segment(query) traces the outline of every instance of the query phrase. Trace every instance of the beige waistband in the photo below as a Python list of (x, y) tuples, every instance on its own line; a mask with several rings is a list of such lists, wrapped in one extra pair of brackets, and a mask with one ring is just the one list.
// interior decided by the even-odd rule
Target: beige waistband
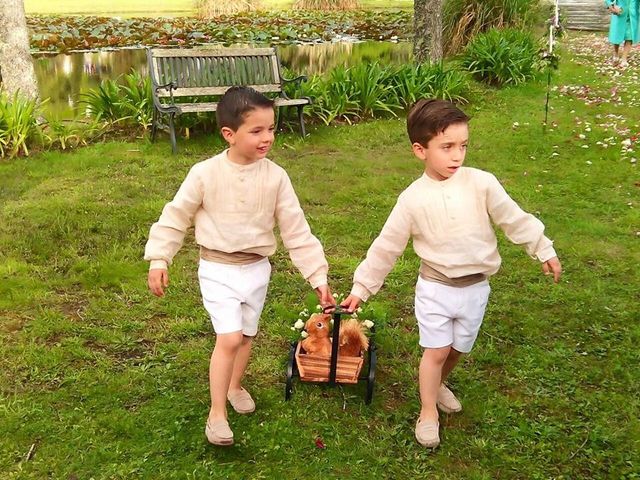
[(200, 245), (200, 258), (205, 259), (203, 260), (219, 263), (233, 265), (246, 265), (260, 261), (265, 257), (256, 253), (238, 252), (230, 253), (209, 249)]
[(454, 278), (450, 278), (423, 262), (421, 262), (419, 274), (422, 279), (427, 281), (431, 281), (454, 287), (466, 287), (483, 281), (489, 278), (485, 275), (480, 273)]

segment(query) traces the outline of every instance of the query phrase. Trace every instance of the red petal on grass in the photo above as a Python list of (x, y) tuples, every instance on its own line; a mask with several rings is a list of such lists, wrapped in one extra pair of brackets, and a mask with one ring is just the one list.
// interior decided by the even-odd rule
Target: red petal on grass
[(320, 437), (319, 437), (315, 439), (315, 446), (319, 449), (326, 449), (326, 446), (323, 441)]

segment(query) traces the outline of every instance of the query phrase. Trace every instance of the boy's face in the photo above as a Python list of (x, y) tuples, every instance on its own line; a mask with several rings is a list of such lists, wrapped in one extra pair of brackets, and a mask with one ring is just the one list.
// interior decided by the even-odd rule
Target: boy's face
[(424, 161), (425, 167), (425, 173), (431, 178), (438, 181), (446, 180), (455, 174), (458, 169), (464, 162), (468, 140), (468, 125), (465, 123), (457, 123), (449, 126), (442, 132), (432, 138), (428, 143), (426, 147), (417, 142), (412, 145), (413, 152), (419, 158)]
[(225, 140), (229, 143), (230, 147), (229, 155), (232, 161), (243, 164), (249, 164), (266, 157), (274, 141), (275, 123), (275, 114), (273, 108), (257, 108), (250, 111), (244, 115), (242, 124), (235, 131), (227, 127), (222, 127), (221, 132)]

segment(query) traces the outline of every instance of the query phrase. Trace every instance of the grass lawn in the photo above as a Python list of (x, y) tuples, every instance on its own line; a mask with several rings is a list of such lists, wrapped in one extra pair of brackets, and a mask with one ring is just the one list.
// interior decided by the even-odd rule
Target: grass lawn
[[(183, 14), (187, 15), (193, 13), (194, 0), (137, 0), (133, 1), (121, 0), (58, 0), (54, 2), (46, 0), (24, 0), (26, 13), (30, 15), (37, 14), (53, 14), (112, 15), (135, 16), (151, 16)], [(361, 0), (361, 7), (366, 8), (410, 8), (414, 5), (412, 0)], [(293, 0), (262, 0), (262, 7), (269, 9), (288, 9), (294, 4)]]
[[(637, 65), (619, 76), (594, 69), (594, 39), (575, 43), (572, 61), (566, 54), (554, 81), (548, 132), (542, 132), (545, 82), (484, 93), (465, 110), (473, 116), (467, 165), (492, 170), (522, 207), (541, 217), (566, 269), (560, 285), (541, 275), (539, 264), (500, 236), (503, 269), (492, 279), (492, 297), (476, 347), (450, 379), (464, 406), (463, 413), (441, 417), (443, 446), (431, 453), (414, 442), (413, 430), (418, 409), (417, 370), (420, 352), (412, 306), (418, 260), (410, 249), (400, 259), (381, 292), (370, 301), (377, 311), (378, 377), (372, 406), (363, 405), (363, 385), (333, 389), (296, 382), (292, 400), (284, 403), (284, 375), (292, 326), (310, 291), (281, 248), (272, 259), (274, 274), (246, 383), (259, 407), (252, 416), (229, 415), (238, 442), (230, 449), (213, 448), (206, 443), (203, 431), (208, 408), (207, 368), (214, 337), (200, 300), (196, 274), (197, 251), (190, 235), (171, 269), (172, 283), (167, 297), (156, 300), (147, 291), (143, 249), (149, 229), (192, 165), (222, 148), (218, 139), (204, 137), (180, 141), (180, 154), (172, 158), (167, 138), (152, 146), (145, 140), (128, 143), (114, 141), (68, 153), (52, 152), (0, 164), (0, 470), (4, 479), (78, 478), (115, 479), (429, 478), (450, 479), (637, 479), (640, 475), (640, 349), (640, 268), (640, 176), (629, 152), (621, 153), (621, 141), (639, 132), (637, 109)], [(402, 120), (389, 119), (351, 126), (314, 128), (305, 142), (292, 135), (281, 135), (270, 157), (288, 170), (314, 232), (323, 241), (330, 263), (332, 288), (347, 293), (353, 271), (384, 222), (398, 195), (422, 170), (411, 154)], [(321, 438), (328, 448), (317, 449), (315, 439)]]

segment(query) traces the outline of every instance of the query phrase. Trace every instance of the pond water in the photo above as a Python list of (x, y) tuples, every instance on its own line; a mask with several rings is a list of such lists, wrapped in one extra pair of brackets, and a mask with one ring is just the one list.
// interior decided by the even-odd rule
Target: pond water
[[(35, 57), (34, 61), (41, 97), (49, 99), (45, 106), (45, 115), (60, 119), (73, 118), (79, 108), (80, 94), (97, 87), (102, 79), (115, 79), (134, 70), (147, 74), (147, 65), (145, 49), (122, 49), (114, 51), (86, 52)], [(377, 61), (381, 63), (405, 63), (411, 60), (412, 48), (409, 43), (369, 42), (331, 42), (309, 45), (284, 45), (277, 48), (282, 65), (298, 73), (310, 75), (324, 73), (339, 65), (349, 66), (357, 64)]]

